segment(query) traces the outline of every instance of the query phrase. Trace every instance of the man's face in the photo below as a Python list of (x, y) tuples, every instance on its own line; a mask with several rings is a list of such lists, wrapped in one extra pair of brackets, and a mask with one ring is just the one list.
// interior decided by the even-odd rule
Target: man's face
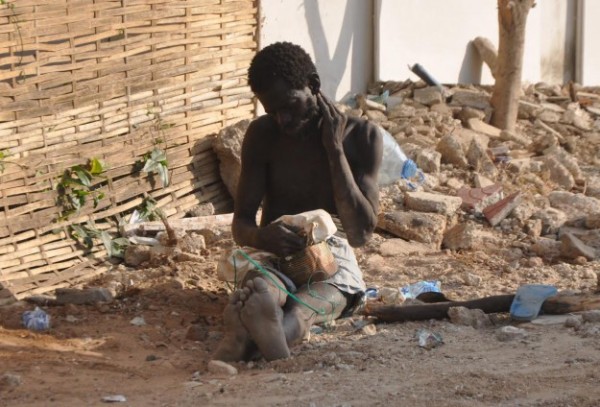
[(271, 115), (285, 135), (295, 136), (300, 135), (305, 128), (307, 124), (317, 117), (318, 113), (318, 109), (316, 98), (312, 93), (308, 86), (301, 90), (293, 89), (286, 83), (282, 80), (278, 78), (273, 83), (268, 90), (256, 94), (263, 106), (267, 114)]

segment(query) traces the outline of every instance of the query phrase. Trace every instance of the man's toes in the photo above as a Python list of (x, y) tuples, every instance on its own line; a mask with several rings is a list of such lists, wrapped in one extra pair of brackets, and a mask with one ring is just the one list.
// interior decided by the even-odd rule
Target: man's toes
[(231, 304), (235, 304), (239, 302), (240, 302), (240, 290), (235, 290), (231, 296), (230, 295), (229, 302)]
[(267, 292), (268, 290), (268, 283), (262, 278), (258, 277), (253, 280), (254, 290), (254, 291), (259, 292)]

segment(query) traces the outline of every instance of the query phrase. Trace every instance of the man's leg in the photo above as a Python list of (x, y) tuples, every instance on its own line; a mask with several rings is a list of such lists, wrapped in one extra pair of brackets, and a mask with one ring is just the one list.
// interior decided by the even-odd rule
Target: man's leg
[(340, 316), (352, 299), (352, 295), (340, 291), (337, 287), (325, 282), (318, 282), (302, 287), (295, 295), (304, 303), (301, 303), (290, 297), (284, 309), (283, 328), (288, 346), (298, 343), (306, 336), (312, 324), (332, 321), (340, 317)]

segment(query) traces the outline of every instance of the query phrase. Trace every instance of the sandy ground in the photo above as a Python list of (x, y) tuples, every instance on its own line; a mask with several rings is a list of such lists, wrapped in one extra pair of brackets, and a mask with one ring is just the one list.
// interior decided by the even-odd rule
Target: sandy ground
[[(262, 361), (234, 364), (239, 374), (226, 375), (207, 372), (207, 364), (222, 335), (221, 313), (227, 298), (226, 286), (216, 279), (215, 260), (225, 244), (211, 248), (204, 263), (169, 263), (157, 267), (136, 270), (120, 267), (94, 284), (100, 286), (116, 281), (128, 282), (123, 296), (111, 303), (92, 306), (72, 305), (45, 307), (52, 319), (51, 331), (36, 333), (21, 328), (20, 315), (34, 306), (24, 303), (0, 310), (0, 406), (103, 406), (103, 397), (121, 395), (127, 400), (118, 405), (145, 406), (367, 406), (377, 405), (440, 406), (600, 406), (600, 323), (584, 323), (578, 328), (567, 327), (560, 317), (549, 319), (550, 325), (511, 322), (505, 314), (494, 315), (490, 326), (479, 328), (454, 324), (447, 320), (382, 324), (363, 329), (366, 320), (359, 315), (339, 321), (320, 332), (315, 330), (307, 341), (293, 349), (292, 358), (269, 363)], [(576, 266), (563, 263), (533, 267), (515, 265), (509, 258), (477, 252), (462, 254), (439, 252), (417, 256), (381, 256), (380, 244), (387, 238), (379, 235), (357, 254), (369, 286), (396, 287), (424, 279), (439, 279), (446, 294), (459, 300), (512, 292), (522, 283), (552, 283), (562, 290), (595, 291), (599, 262)], [(442, 336), (444, 344), (428, 350), (419, 346), (415, 335), (422, 328)], [(498, 331), (509, 324), (526, 331), (508, 341)], [(130, 322), (136, 317), (143, 317), (146, 325), (136, 326)]]

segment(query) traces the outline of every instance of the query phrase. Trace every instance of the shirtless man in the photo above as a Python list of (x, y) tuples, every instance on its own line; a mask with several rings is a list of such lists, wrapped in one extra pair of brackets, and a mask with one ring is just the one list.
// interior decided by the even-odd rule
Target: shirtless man
[[(267, 361), (290, 357), (290, 346), (303, 340), (312, 324), (335, 319), (354, 305), (366, 290), (361, 273), (351, 248), (365, 245), (376, 225), (379, 206), (377, 178), (382, 155), (382, 139), (375, 126), (361, 119), (345, 116), (320, 91), (320, 79), (308, 54), (299, 46), (284, 42), (270, 45), (256, 54), (249, 68), (249, 84), (267, 113), (251, 122), (245, 136), (242, 149), (242, 169), (236, 197), (232, 229), (235, 241), (242, 246), (248, 246), (276, 254), (281, 257), (298, 252), (305, 246), (304, 239), (281, 224), (271, 222), (283, 215), (291, 215), (321, 208), (339, 218), (347, 240), (334, 236), (328, 243), (338, 263), (338, 272), (328, 280), (299, 287), (295, 295), (310, 307), (290, 298), (257, 270), (248, 273), (244, 280), (244, 287), (233, 294), (223, 314), (227, 332), (214, 357), (219, 360), (232, 361), (247, 360), (259, 352)], [(254, 219), (262, 202), (262, 217), (259, 226)], [(271, 274), (272, 281), (285, 285), (276, 275)]]

